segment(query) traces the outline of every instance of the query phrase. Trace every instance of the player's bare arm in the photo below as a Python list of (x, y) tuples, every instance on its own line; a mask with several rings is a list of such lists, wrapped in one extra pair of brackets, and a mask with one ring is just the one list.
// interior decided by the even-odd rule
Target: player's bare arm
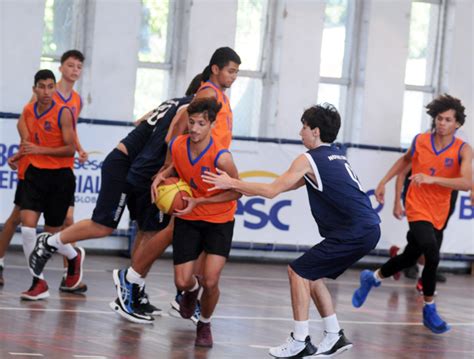
[(412, 148), (410, 147), (406, 153), (396, 161), (379, 183), (375, 191), (375, 196), (378, 202), (383, 204), (384, 202), (385, 188), (385, 184), (389, 182), (392, 178), (402, 172), (411, 162), (411, 158)]
[(433, 176), (428, 175), (423, 173), (419, 173), (413, 174), (410, 178), (415, 185), (429, 184), (436, 184), (441, 186), (450, 188), (455, 190), (470, 191), (472, 184), (472, 148), (466, 143), (461, 150), (460, 155), (461, 157), (460, 176), (455, 178), (448, 178)]
[(218, 174), (207, 172), (203, 175), (203, 180), (214, 185), (215, 186), (209, 190), (220, 189), (232, 189), (248, 196), (254, 196), (259, 195), (268, 198), (273, 198), (281, 193), (291, 189), (295, 189), (297, 185), (301, 186), (304, 182), (302, 180), (305, 174), (314, 177), (314, 175), (311, 166), (305, 155), (301, 155), (294, 160), (289, 169), (270, 184), (266, 184), (249, 182), (245, 182), (236, 178), (232, 178), (224, 171), (218, 170)]

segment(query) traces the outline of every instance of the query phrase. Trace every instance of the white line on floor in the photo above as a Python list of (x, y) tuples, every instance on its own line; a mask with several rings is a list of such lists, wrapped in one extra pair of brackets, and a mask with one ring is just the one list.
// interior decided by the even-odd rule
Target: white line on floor
[(78, 358), (96, 359), (107, 359), (107, 357), (105, 356), (86, 355), (73, 355), (73, 357)]
[[(65, 312), (72, 313), (95, 314), (114, 314), (114, 311), (88, 310), (72, 310), (49, 308), (28, 308), (6, 307), (0, 307), (0, 310), (11, 311), (26, 311), (49, 312)], [(340, 323), (345, 324), (379, 325), (394, 326), (422, 326), (422, 322), (395, 322), (371, 321), (339, 320)], [(251, 316), (240, 316), (216, 315), (212, 318), (217, 319), (249, 320), (258, 321), (256, 320), (265, 321), (288, 321), (292, 323), (293, 319), (289, 317), (273, 317)], [(448, 322), (452, 326), (474, 326), (474, 322)], [(321, 319), (310, 319), (309, 322), (321, 322)], [(163, 311), (162, 316), (165, 317), (172, 317), (167, 313)]]
[(23, 353), (9, 352), (10, 355), (15, 356), (25, 356), (38, 357), (42, 357), (45, 355), (38, 353)]

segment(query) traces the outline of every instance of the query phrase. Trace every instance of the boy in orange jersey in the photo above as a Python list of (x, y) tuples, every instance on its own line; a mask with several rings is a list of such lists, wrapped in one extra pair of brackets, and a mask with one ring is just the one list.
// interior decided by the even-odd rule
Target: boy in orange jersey
[[(229, 99), (224, 91), (231, 87), (237, 77), (241, 60), (238, 54), (232, 49), (228, 47), (220, 47), (214, 52), (209, 63), (203, 71), (202, 78), (202, 83), (192, 102), (205, 98), (215, 99), (221, 106), (212, 129), (213, 140), (220, 142), (224, 148), (229, 148), (232, 138), (232, 112)], [(172, 243), (173, 220), (170, 225), (141, 246), (137, 247), (133, 257), (132, 265), (127, 269), (127, 280), (132, 283), (144, 285), (144, 279), (155, 260), (160, 257), (167, 247)], [(168, 143), (174, 137), (185, 133), (188, 128), (188, 117), (185, 110), (180, 116), (176, 116), (171, 125), (166, 139)], [(178, 313), (180, 309), (179, 303), (181, 296), (179, 289), (174, 300), (171, 304), (173, 310), (171, 313)], [(163, 177), (156, 176), (151, 186), (151, 197), (155, 202), (155, 189)], [(199, 315), (199, 305), (196, 310), (196, 314), (190, 319), (197, 323)], [(130, 305), (122, 309), (128, 308), (133, 309)], [(133, 302), (132, 297), (128, 301)]]
[[(28, 156), (29, 166), (25, 173), (21, 203), (21, 215), (23, 247), (27, 261), (36, 243), (36, 227), (41, 213), (43, 213), (45, 222), (45, 231), (53, 233), (58, 232), (62, 227), (75, 187), (75, 179), (72, 171), (75, 149), (74, 118), (70, 108), (56, 103), (53, 99), (56, 88), (56, 81), (53, 73), (48, 70), (39, 70), (35, 76), (33, 91), (37, 100), (25, 106), (22, 115), (29, 134), (28, 140), (23, 142), (20, 156)], [(21, 299), (32, 300), (42, 299), (49, 296), (48, 287), (43, 275), (33, 276), (33, 284), (29, 290), (21, 294)], [(66, 255), (71, 260), (68, 264), (71, 270), (79, 268), (84, 258), (84, 252), (80, 249), (71, 249)], [(73, 288), (79, 285), (81, 276), (76, 276), (76, 283), (69, 283), (69, 287)]]
[[(219, 278), (229, 254), (232, 240), (236, 202), (240, 194), (227, 191), (220, 191), (215, 195), (207, 191), (210, 186), (202, 181), (201, 176), (204, 171), (216, 172), (217, 167), (224, 169), (234, 178), (238, 178), (238, 173), (228, 149), (217, 141), (211, 130), (214, 124), (221, 105), (214, 98), (201, 98), (193, 101), (188, 107), (188, 135), (179, 136), (172, 140), (169, 146), (173, 164), (158, 175), (158, 183), (170, 176), (176, 174), (190, 185), (194, 196), (187, 199), (188, 205), (184, 210), (176, 212), (173, 236), (173, 256), (175, 268), (175, 283), (178, 289), (184, 292), (180, 305), (180, 313), (183, 318), (189, 318), (194, 314), (199, 290), (203, 287), (201, 302), (201, 316), (197, 325), (196, 346), (211, 347), (213, 343), (210, 325), (211, 317), (219, 299)], [(128, 294), (137, 284), (130, 283), (127, 279), (127, 270), (114, 270), (114, 280), (117, 286), (118, 295), (124, 306), (129, 298)], [(202, 277), (198, 279), (194, 274), (196, 261), (203, 251), (207, 254), (202, 267)]]
[[(79, 116), (83, 106), (81, 97), (73, 88), (76, 81), (80, 78), (82, 71), (83, 63), (85, 59), (83, 54), (77, 50), (68, 50), (61, 57), (59, 70), (61, 74), (61, 78), (56, 85), (56, 90), (53, 95), (53, 99), (57, 104), (67, 106), (71, 109), (74, 119), (74, 129), (76, 127)], [(20, 203), (22, 187), (22, 183), (28, 163), (26, 157), (23, 157), (19, 163), (13, 163), (14, 169), (18, 168), (18, 183), (14, 203), (15, 205), (10, 216), (5, 223), (4, 228), (0, 235), (0, 287), (4, 282), (2, 274), (4, 265), (4, 256), (15, 231), (20, 222)], [(63, 227), (67, 227), (74, 223), (74, 207), (75, 197), (73, 193)], [(61, 282), (59, 290), (72, 293), (82, 293), (87, 290), (87, 286), (82, 283), (77, 288), (71, 289), (65, 286), (66, 273)], [(74, 132), (76, 149), (79, 156), (79, 162), (84, 163), (88, 158), (88, 154), (84, 150), (80, 143), (77, 132)], [(23, 116), (19, 117), (18, 128), (22, 142), (28, 137), (28, 130), (24, 121)], [(64, 257), (64, 266), (67, 270), (67, 261)], [(15, 162), (15, 157), (9, 159), (10, 163)], [(35, 94), (30, 101), (32, 102), (36, 100)]]
[(381, 267), (374, 272), (365, 269), (360, 276), (360, 288), (355, 291), (352, 302), (355, 307), (362, 306), (371, 288), (380, 286), (382, 279), (390, 277), (395, 273), (414, 264), (422, 253), (425, 257), (425, 265), (422, 276), (424, 300), (423, 315), (423, 324), (434, 333), (440, 334), (450, 330), (449, 325), (438, 315), (434, 301), (437, 268), (439, 263), (439, 254), (438, 238), (441, 234), (449, 212), (451, 190), (470, 190), (472, 183), (471, 163), (472, 159), (472, 149), (468, 144), (455, 137), (455, 131), (465, 123), (464, 107), (459, 99), (443, 94), (427, 105), (427, 113), (435, 120), (435, 129), (433, 133), (423, 133), (416, 136), (406, 154), (397, 160), (380, 182), (375, 191), (376, 197), (380, 203), (384, 203), (385, 183), (401, 172), (411, 163), (412, 169), (411, 181), (406, 198), (406, 214), (409, 224), (408, 243), (403, 253), (392, 258)]

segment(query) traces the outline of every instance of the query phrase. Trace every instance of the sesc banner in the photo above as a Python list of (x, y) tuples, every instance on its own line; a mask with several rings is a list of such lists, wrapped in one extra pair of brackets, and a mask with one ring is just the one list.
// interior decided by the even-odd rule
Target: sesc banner
[[(306, 189), (300, 189), (282, 194), (273, 200), (260, 197), (242, 197), (238, 202), (234, 240), (235, 245), (272, 249), (276, 248), (298, 250), (302, 247), (312, 246), (322, 240), (310, 212)], [(84, 164), (75, 163), (76, 187), (76, 197), (75, 220), (90, 218), (101, 186), (100, 169), (106, 156), (132, 128), (104, 125), (79, 124), (78, 129), (82, 145), (89, 153), (89, 160)], [(382, 220), (382, 236), (377, 249), (387, 249), (392, 245), (405, 246), (408, 226), (406, 220), (398, 221), (392, 214), (395, 181), (390, 182), (386, 188), (386, 205), (379, 205), (375, 200), (373, 193), (378, 182), (388, 169), (401, 154), (394, 152), (350, 148), (346, 156)], [(250, 181), (268, 183), (285, 171), (296, 157), (306, 151), (302, 145), (269, 143), (250, 141), (234, 140), (230, 148), (242, 179)], [(17, 151), (19, 138), (16, 129), (16, 120), (0, 119), (0, 223), (4, 223), (12, 210), (17, 178), (16, 171), (10, 170), (6, 161), (9, 156)], [(474, 254), (473, 227), (473, 208), (470, 204), (469, 193), (460, 192), (455, 211), (445, 232), (442, 253)], [(119, 229), (127, 229), (129, 222), (128, 212), (124, 212)], [(104, 241), (104, 247), (109, 248)]]

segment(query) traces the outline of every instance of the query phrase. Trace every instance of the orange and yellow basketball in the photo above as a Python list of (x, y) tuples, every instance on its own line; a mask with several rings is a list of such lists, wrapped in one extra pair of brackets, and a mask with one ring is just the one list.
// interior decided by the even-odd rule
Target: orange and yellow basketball
[(169, 177), (156, 188), (156, 198), (155, 203), (162, 213), (172, 214), (176, 210), (182, 210), (187, 206), (187, 202), (182, 197), (192, 197), (192, 193), (191, 189), (188, 184), (184, 181), (177, 177)]

